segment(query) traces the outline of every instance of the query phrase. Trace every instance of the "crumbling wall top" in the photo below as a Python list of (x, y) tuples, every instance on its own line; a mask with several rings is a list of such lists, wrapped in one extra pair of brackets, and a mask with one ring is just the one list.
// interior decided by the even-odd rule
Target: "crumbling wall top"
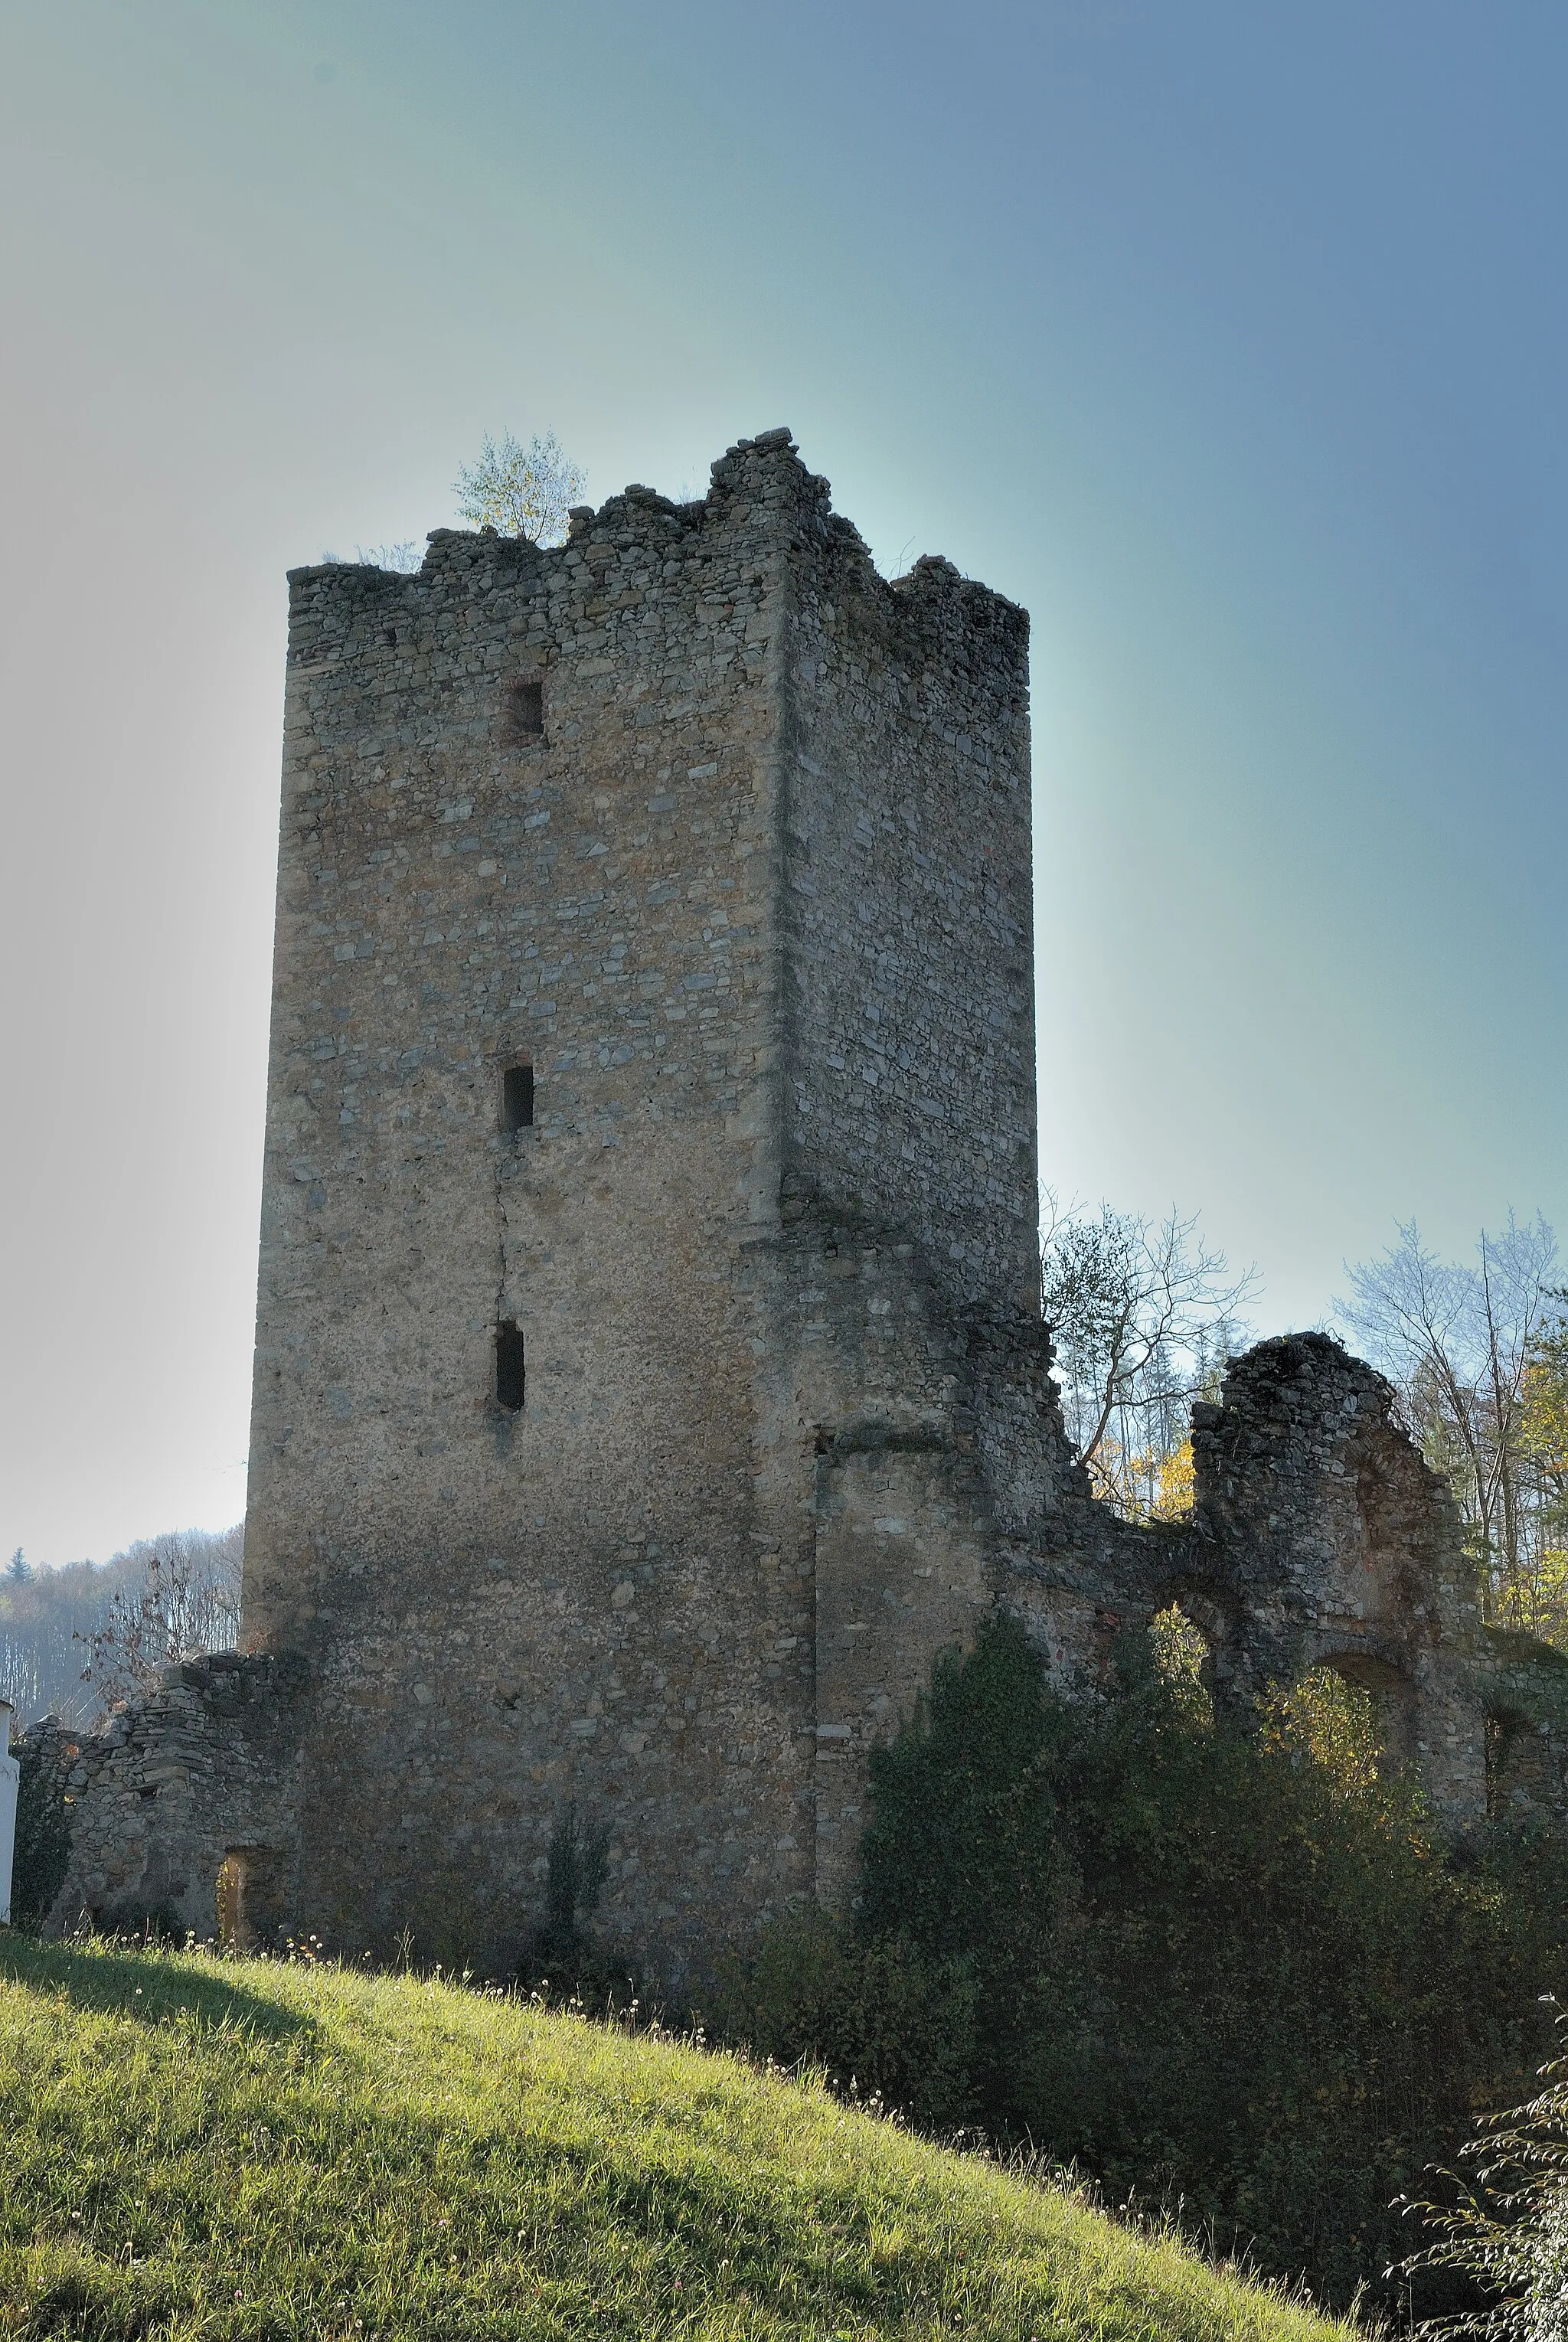
[(442, 526), (429, 533), (423, 565), (412, 574), (341, 561), (304, 565), (287, 572), (294, 615), (415, 604), (434, 586), (482, 592), (526, 582), (544, 585), (552, 574), (641, 548), (657, 561), (702, 557), (705, 543), (751, 531), (789, 546), (813, 539), (834, 559), (846, 590), (908, 624), (956, 623), (968, 632), (994, 630), (1017, 658), (1028, 638), (1028, 614), (1007, 597), (964, 575), (944, 555), (924, 555), (899, 578), (884, 579), (854, 523), (833, 510), (829, 480), (807, 469), (787, 426), (734, 442), (712, 465), (710, 489), (700, 498), (679, 504), (643, 483), (633, 483), (598, 505), (574, 508), (565, 545), (544, 548), (527, 537)]

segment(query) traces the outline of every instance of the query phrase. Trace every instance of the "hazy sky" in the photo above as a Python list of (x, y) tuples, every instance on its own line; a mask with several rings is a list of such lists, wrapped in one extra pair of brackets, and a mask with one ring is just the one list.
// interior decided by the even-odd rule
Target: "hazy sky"
[(0, 0), (0, 407), (3, 411), (4, 1145), (0, 1146), (0, 1547), (61, 1563), (167, 1526), (226, 1523), (244, 1505), (287, 565), (449, 525), (454, 476), (485, 431), (555, 429), (600, 500), (631, 480), (696, 489), (728, 441), (786, 422), (890, 573), (936, 549), (1033, 611), (1043, 1164), (1060, 1189), (1143, 1209), (1201, 1208), (1209, 1237), (1260, 1269), (1259, 1330), (1314, 1322), (1399, 1214), (1455, 1248), (1512, 1205), (1568, 1221), (1568, 1087), (1563, 1080), (1568, 195), (1568, 9), (1438, 0), (1076, 0), (1054, 5), (435, 1)]

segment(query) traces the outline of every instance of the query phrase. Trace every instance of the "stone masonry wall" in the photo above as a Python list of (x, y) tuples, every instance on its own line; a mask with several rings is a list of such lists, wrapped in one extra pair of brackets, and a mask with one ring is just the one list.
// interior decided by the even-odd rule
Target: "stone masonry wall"
[(261, 1933), (282, 1933), (296, 1907), (297, 1798), (305, 1671), (296, 1660), (226, 1654), (172, 1666), (156, 1691), (111, 1716), (94, 1733), (75, 1736), (64, 1782), (75, 1816), (67, 1875), (51, 1917), (53, 1932), (67, 1932), (82, 1923), (130, 1932), (153, 1924), (208, 1940), (218, 1932), (216, 1889), (220, 1868), (231, 1854), (266, 1863), (269, 1901), (255, 1917)]
[(1222, 1680), (1234, 1702), (1315, 1666), (1329, 1666), (1374, 1695), (1393, 1756), (1417, 1768), (1435, 1809), (1461, 1829), (1511, 1804), (1567, 1814), (1561, 1786), (1568, 1744), (1568, 1659), (1526, 1636), (1502, 1636), (1482, 1626), (1478, 1579), (1451, 1496), (1395, 1421), (1393, 1388), (1373, 1369), (1323, 1335), (1296, 1335), (1261, 1344), (1230, 1367), (1219, 1406), (1193, 1408), (1197, 1537), (1221, 1558), (1213, 1576), (1233, 1601), (1240, 1623), (1223, 1656)]
[(1484, 1759), (1479, 1716), (1446, 1659), (1480, 1632), (1473, 1569), (1463, 1553), (1458, 1520), (1446, 1493), (1392, 1419), (1393, 1393), (1385, 1380), (1324, 1336), (1301, 1335), (1260, 1345), (1229, 1370), (1220, 1406), (1195, 1409), (1193, 1436), (1198, 1533), (1224, 1555), (1223, 1579), (1243, 1608), (1247, 1631), (1233, 1638), (1222, 1678), (1233, 1699), (1250, 1699), (1270, 1681), (1288, 1681), (1313, 1666), (1329, 1665), (1375, 1695), (1395, 1754), (1418, 1765), (1441, 1805), (1467, 1817), (1485, 1811)]
[(799, 565), (786, 769), (787, 1178), (862, 1216), (892, 1222), (921, 1244), (956, 1309), (977, 1305), (1037, 1318), (1039, 1286), (1026, 614), (931, 558), (890, 589), (876, 575), (849, 523), (837, 521), (813, 539)]
[[(637, 494), (615, 500), (555, 554), (491, 537), (437, 536), (421, 578), (328, 569), (294, 577), (279, 932), (245, 1604), (246, 1639), (309, 1652), (318, 1674), (303, 1815), (305, 1900), (325, 1932), (385, 1944), (410, 1917), (428, 1941), (466, 1908), (487, 1959), (514, 1952), (535, 1910), (550, 1834), (568, 1803), (613, 1827), (608, 1923), (677, 1936), (689, 1908), (793, 1887), (800, 1767), (764, 1675), (780, 1636), (752, 1541), (748, 1391), (756, 1327), (734, 1251), (768, 1194), (775, 701), (765, 667), (778, 590), (774, 466), (759, 458), (694, 511)], [(496, 1401), (497, 1321), (522, 1329), (526, 1403), (514, 1413)], [(533, 1126), (501, 1128), (501, 1075), (521, 1058), (534, 1071)], [(517, 732), (514, 692), (540, 684), (543, 732)], [(678, 1801), (679, 1847), (658, 1821)]]
[(1141, 1528), (1114, 1522), (1064, 1475), (1061, 1506), (1038, 1553), (1016, 1561), (1004, 1593), (1067, 1686), (1104, 1678), (1120, 1636), (1141, 1630), (1157, 1611), (1177, 1605), (1210, 1641), (1217, 1702), (1244, 1722), (1271, 1687), (1325, 1666), (1372, 1694), (1392, 1763), (1414, 1768), (1436, 1813), (1457, 1833), (1503, 1811), (1568, 1819), (1568, 1658), (1527, 1636), (1503, 1635), (1482, 1626), (1476, 1577), (1450, 1496), (1395, 1420), (1393, 1392), (1384, 1379), (1323, 1334), (1267, 1340), (1230, 1364), (1220, 1403), (1193, 1408), (1196, 1506), (1190, 1523)]
[(777, 1384), (765, 1395), (762, 1423), (777, 1433), (813, 1592), (815, 1769), (813, 1797), (814, 1890), (822, 1903), (840, 1906), (852, 1892), (869, 1751), (909, 1714), (943, 1646), (968, 1645), (993, 1599), (1000, 1507), (976, 1435), (980, 1379), (963, 1324), (953, 1317), (941, 1276), (903, 1232), (812, 1212), (793, 1223), (778, 1250)]
[[(305, 1655), (314, 1676), (301, 1809), (303, 1907), (331, 1938), (385, 1947), (410, 1919), (429, 1941), (460, 1920), (475, 1957), (503, 1961), (536, 1917), (549, 1837), (569, 1805), (612, 1834), (603, 1924), (679, 1967), (724, 1934), (818, 1889), (817, 1761), (846, 1704), (818, 1660), (818, 1404), (802, 1399), (800, 1214), (867, 1203), (939, 1300), (1018, 1293), (1032, 1126), (1017, 1076), (1030, 1051), (1023, 615), (940, 569), (887, 586), (780, 433), (722, 458), (704, 502), (679, 509), (640, 489), (578, 518), (566, 548), (438, 532), (418, 578), (338, 567), (294, 574), (274, 1026), (245, 1606), (246, 1643)], [(813, 736), (834, 762), (834, 805), (874, 831), (866, 882), (895, 906), (837, 975), (793, 916), (803, 838), (837, 857), (799, 742)], [(863, 1687), (866, 1700), (907, 1705), (952, 1623), (946, 1597)], [(920, 990), (922, 1036), (874, 1098), (864, 1049), (906, 977)], [(830, 1622), (886, 1541), (832, 1502)], [(824, 1066), (807, 1181), (786, 1168), (786, 1071)], [(966, 996), (985, 1001), (969, 1131), (954, 1066)], [(527, 1368), (523, 1408), (498, 1403), (496, 1326), (519, 1329)], [(503, 1128), (502, 1078), (519, 1061), (533, 1071), (532, 1126)], [(911, 810), (933, 831), (962, 764), (986, 789), (912, 851)], [(896, 647), (864, 681), (866, 614)], [(826, 1316), (856, 1318), (861, 1296), (834, 1280)], [(899, 729), (912, 692), (928, 715), (907, 754)]]

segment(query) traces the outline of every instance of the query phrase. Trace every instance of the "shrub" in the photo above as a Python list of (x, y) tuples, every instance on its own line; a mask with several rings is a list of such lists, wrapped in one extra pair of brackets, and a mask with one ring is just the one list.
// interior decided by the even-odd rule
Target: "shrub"
[(787, 1920), (766, 1932), (754, 1957), (733, 1963), (721, 1982), (715, 2013), (720, 2031), (744, 2039), (754, 2052), (785, 2065), (808, 2057), (853, 2089), (882, 2097), (898, 2107), (917, 2107), (926, 2125), (946, 2135), (964, 2128), (975, 2115), (975, 1985), (974, 1963), (966, 1959), (929, 1965), (902, 1936), (865, 1937), (814, 1916)]
[(1493, 2116), (1461, 2151), (1473, 2170), (1445, 2204), (1420, 2206), (1431, 2234), (1426, 2247), (1404, 2265), (1407, 2273), (1457, 2272), (1480, 2287), (1483, 2304), (1425, 2321), (1422, 2332), (1432, 2337), (1478, 2337), (1478, 2342), (1542, 2342), (1568, 2329), (1568, 2061), (1560, 2057), (1542, 2069), (1547, 2087), (1528, 2102)]
[[(1539, 2040), (1538, 1994), (1560, 1977), (1568, 1880), (1548, 1840), (1500, 1838), (1447, 1859), (1409, 1783), (1380, 1778), (1369, 1762), (1366, 1717), (1343, 1686), (1307, 1686), (1273, 1703), (1257, 1730), (1216, 1721), (1179, 1618), (1122, 1651), (1112, 1693), (1094, 1703), (1056, 1697), (1020, 1629), (998, 1622), (968, 1657), (940, 1666), (927, 1703), (873, 1768), (873, 1808), (854, 1918), (836, 1933), (766, 1947), (753, 1969), (757, 2020), (774, 2056), (813, 2054), (941, 2127), (960, 2106), (994, 2135), (1076, 2161), (1114, 2193), (1166, 2204), (1229, 2250), (1250, 2243), (1264, 2267), (1344, 2302), (1410, 2246), (1392, 2200), (1465, 2134), (1476, 2107), (1513, 2093)], [(920, 1978), (897, 2020), (875, 1977)], [(953, 2032), (934, 2057), (942, 1993), (952, 1994)]]

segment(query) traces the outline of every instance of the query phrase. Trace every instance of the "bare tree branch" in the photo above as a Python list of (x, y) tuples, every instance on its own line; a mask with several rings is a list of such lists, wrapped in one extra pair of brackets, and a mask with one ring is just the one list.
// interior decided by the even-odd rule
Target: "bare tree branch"
[[(1103, 1206), (1097, 1213), (1063, 1205), (1048, 1189), (1043, 1198), (1043, 1310), (1054, 1334), (1067, 1424), (1097, 1493), (1123, 1511), (1142, 1517), (1154, 1506), (1154, 1481), (1185, 1438), (1187, 1407), (1241, 1338), (1233, 1315), (1254, 1289), (1254, 1272), (1230, 1278), (1226, 1258), (1196, 1239), (1196, 1216), (1183, 1218), (1174, 1210), (1159, 1224)], [(1133, 1485), (1134, 1462), (1152, 1486), (1142, 1496)]]
[(80, 1673), (105, 1710), (155, 1685), (164, 1668), (181, 1658), (234, 1646), (238, 1631), (243, 1532), (237, 1529), (219, 1537), (197, 1532), (171, 1532), (131, 1549), (131, 1557), (142, 1561), (140, 1577), (113, 1597), (102, 1626), (76, 1639), (86, 1646), (87, 1659)]
[(1540, 1623), (1533, 1593), (1549, 1562), (1553, 1527), (1543, 1471), (1531, 1469), (1526, 1386), (1533, 1366), (1541, 1360), (1560, 1297), (1553, 1285), (1559, 1260), (1554, 1233), (1540, 1215), (1522, 1225), (1511, 1212), (1501, 1232), (1480, 1232), (1474, 1265), (1445, 1263), (1424, 1243), (1414, 1222), (1397, 1224), (1397, 1241), (1374, 1261), (1346, 1267), (1351, 1294), (1338, 1307), (1347, 1336), (1395, 1383), (1409, 1426), (1433, 1466), (1450, 1480), (1485, 1576), (1492, 1614), (1513, 1623)]

